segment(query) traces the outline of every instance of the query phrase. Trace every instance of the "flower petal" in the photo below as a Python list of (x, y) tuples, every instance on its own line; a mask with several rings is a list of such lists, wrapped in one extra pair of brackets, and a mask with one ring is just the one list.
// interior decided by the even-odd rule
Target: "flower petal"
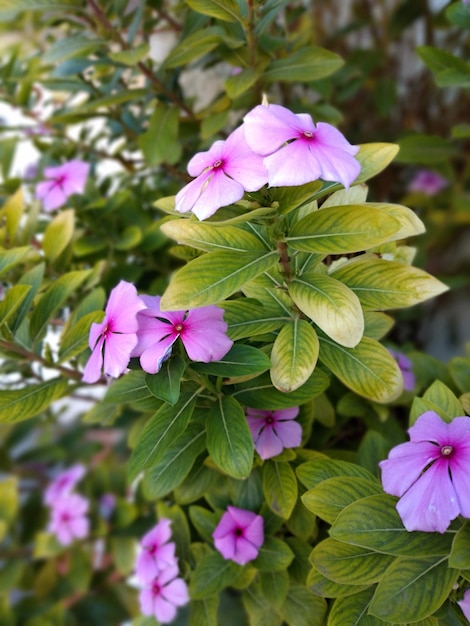
[(274, 430), (282, 444), (283, 448), (292, 448), (300, 446), (302, 438), (302, 426), (296, 421), (289, 420), (287, 421), (277, 421), (274, 426)]
[(239, 127), (227, 138), (224, 148), (223, 165), (223, 169), (226, 174), (241, 184), (246, 191), (257, 191), (267, 183), (268, 179), (268, 173), (263, 163), (263, 157), (253, 152), (246, 142), (243, 127)]
[(132, 351), (137, 344), (137, 334), (124, 334), (112, 333), (105, 342), (104, 351), (104, 372), (112, 377), (116, 378), (124, 372), (129, 363)]
[(255, 545), (248, 540), (243, 537), (239, 537), (236, 541), (236, 549), (234, 554), (230, 559), (241, 565), (244, 565), (248, 562), (257, 558), (259, 550)]
[(138, 329), (137, 313), (145, 308), (145, 304), (138, 295), (136, 288), (133, 284), (122, 280), (118, 284), (110, 293), (106, 309), (107, 316), (112, 324), (112, 332), (128, 333), (136, 333)]
[(170, 335), (158, 342), (153, 344), (145, 350), (144, 350), (140, 356), (140, 363), (143, 370), (148, 373), (153, 374), (157, 373), (161, 368), (162, 364), (168, 357), (171, 352), (171, 348), (173, 344), (177, 339), (177, 335)]
[(391, 450), (388, 459), (380, 462), (379, 465), (382, 471), (382, 482), (384, 490), (391, 495), (402, 496), (418, 479), (425, 468), (433, 461), (437, 460), (440, 456), (440, 448), (426, 441), (408, 442), (397, 446)]
[[(292, 139), (297, 138), (304, 129), (305, 120), (299, 120), (297, 116), (288, 109), (279, 105), (271, 104), (267, 106), (258, 105), (247, 114), (244, 118), (244, 130), (245, 138), (250, 148), (255, 152), (261, 155), (268, 155), (278, 150), (282, 144)], [(312, 132), (314, 129), (314, 125), (312, 120)], [(290, 183), (293, 185), (297, 183)]]
[(176, 578), (163, 588), (163, 594), (167, 600), (171, 602), (177, 606), (182, 606), (186, 604), (189, 600), (188, 587), (184, 580), (180, 578)]
[(104, 337), (101, 338), (93, 350), (85, 366), (84, 372), (82, 377), (82, 381), (88, 383), (93, 383), (98, 381), (100, 377), (103, 364), (103, 353)]
[(264, 163), (268, 171), (268, 182), (270, 186), (296, 186), (311, 182), (320, 178), (322, 171), (319, 160), (314, 152), (309, 149), (309, 142), (302, 139), (298, 139), (280, 148), (280, 150), (264, 158)]
[(271, 458), (280, 454), (283, 450), (283, 446), (281, 441), (274, 430), (272, 425), (266, 425), (254, 442), (256, 451), (263, 460)]

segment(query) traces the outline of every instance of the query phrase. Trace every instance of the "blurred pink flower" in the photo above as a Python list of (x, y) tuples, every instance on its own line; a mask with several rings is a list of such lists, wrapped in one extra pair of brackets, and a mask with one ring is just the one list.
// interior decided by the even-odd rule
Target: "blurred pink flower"
[(253, 512), (232, 506), (228, 506), (226, 511), (222, 516), (217, 526), (212, 535), (214, 540), (214, 544), (216, 548), (222, 555), (226, 559), (232, 560), (240, 565), (244, 565), (248, 562), (257, 558), (259, 549), (264, 542), (264, 522), (263, 518)]
[(143, 583), (149, 583), (162, 570), (168, 567), (172, 567), (176, 564), (175, 549), (175, 544), (169, 541), (171, 537), (171, 520), (164, 518), (159, 521), (157, 525), (144, 536), (141, 541), (141, 546), (142, 550), (137, 558), (136, 567), (136, 574)]
[(60, 544), (65, 546), (69, 545), (76, 539), (83, 539), (88, 535), (89, 529), (89, 521), (86, 515), (89, 507), (89, 503), (87, 499), (77, 494), (66, 494), (56, 499), (50, 509), (51, 517), (48, 527), (48, 531), (56, 535), (57, 540)]
[(464, 594), (463, 598), (457, 602), (467, 620), (470, 622), (470, 589), (467, 589)]
[(45, 168), (44, 175), (47, 180), (39, 183), (36, 187), (36, 198), (42, 200), (45, 211), (51, 211), (65, 204), (68, 197), (76, 193), (82, 194), (84, 190), (90, 167), (88, 163), (78, 160), (73, 160), (60, 166)]
[(117, 377), (124, 372), (129, 362), (132, 351), (137, 344), (137, 332), (138, 328), (137, 313), (146, 307), (138, 295), (134, 285), (125, 281), (121, 281), (111, 292), (105, 310), (106, 315), (102, 323), (93, 323), (90, 330), (89, 341), (89, 347), (93, 351), (84, 369), (83, 382), (93, 383), (100, 379), (103, 364), (105, 373), (113, 377)]
[(387, 493), (400, 497), (396, 507), (405, 527), (408, 531), (445, 532), (451, 521), (460, 514), (470, 518), (470, 482), (468, 478), (470, 474), (470, 417), (464, 416), (454, 418), (450, 423), (445, 423), (434, 411), (427, 411), (420, 416), (409, 430), (410, 442), (398, 445), (390, 451), (388, 459), (381, 462), (383, 488)]
[(415, 386), (416, 381), (415, 376), (413, 372), (413, 367), (411, 362), (409, 358), (404, 354), (400, 352), (395, 351), (388, 347), (389, 354), (390, 353), (396, 361), (402, 374), (404, 384), (403, 388), (407, 391), (413, 391)]
[(179, 311), (165, 312), (160, 310), (160, 296), (140, 296), (147, 307), (138, 314), (139, 327), (138, 332), (138, 342), (131, 355), (140, 357), (140, 362), (144, 371), (153, 374), (159, 371), (163, 362), (171, 353), (172, 346), (179, 337), (183, 344), (190, 359), (194, 361), (208, 362), (221, 359), (232, 347), (233, 343), (226, 335), (227, 325), (223, 320), (224, 310), (214, 305), (193, 309), (189, 311)]
[(423, 169), (418, 171), (408, 185), (408, 190), (411, 192), (419, 192), (429, 196), (433, 196), (437, 194), (446, 187), (449, 185), (448, 180), (436, 172)]
[(159, 623), (163, 624), (170, 623), (176, 616), (177, 608), (188, 603), (189, 599), (188, 589), (184, 580), (178, 577), (178, 568), (176, 564), (160, 571), (154, 579), (140, 592), (139, 597), (140, 605), (142, 613), (146, 616), (154, 616)]
[(247, 421), (252, 435), (256, 450), (263, 461), (281, 453), (284, 448), (292, 448), (300, 445), (302, 436), (302, 429), (300, 424), (294, 420), (299, 412), (299, 407), (291, 407), (293, 408), (281, 409), (272, 411), (247, 408)]
[(226, 206), (239, 200), (243, 197), (245, 191), (257, 191), (267, 183), (267, 173), (262, 162), (262, 158), (253, 152), (247, 145), (241, 126), (230, 134), (225, 141), (220, 140), (215, 142), (208, 151), (197, 153), (190, 161), (187, 168), (190, 175), (197, 177), (177, 193), (175, 200), (175, 210), (182, 213), (191, 211), (201, 220), (206, 219), (215, 213), (221, 206)]
[(340, 182), (347, 188), (357, 177), (361, 169), (360, 164), (355, 157), (359, 148), (350, 144), (338, 130), (329, 124), (320, 122), (316, 126), (309, 114), (295, 114), (283, 106), (272, 104), (268, 105), (258, 105), (245, 116), (243, 126), (247, 143), (253, 151), (265, 157), (263, 162), (268, 171), (268, 182), (270, 186), (290, 186), (301, 185), (321, 178), (327, 181)]
[(54, 480), (49, 484), (45, 491), (43, 499), (44, 503), (52, 506), (60, 498), (65, 495), (70, 493), (77, 483), (82, 479), (86, 472), (86, 468), (82, 464), (78, 464), (58, 474)]
[(100, 515), (103, 519), (108, 520), (110, 519), (116, 507), (117, 500), (115, 495), (112, 493), (104, 493), (100, 498), (98, 507)]

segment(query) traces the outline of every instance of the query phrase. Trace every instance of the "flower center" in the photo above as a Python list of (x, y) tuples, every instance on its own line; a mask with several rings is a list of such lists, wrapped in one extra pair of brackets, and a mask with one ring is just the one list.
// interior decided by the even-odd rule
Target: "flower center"
[(222, 160), (218, 159), (220, 160), (218, 160), (213, 163), (213, 167), (214, 169), (218, 168), (222, 166)]
[(312, 131), (303, 131), (303, 135), (307, 138), (310, 139), (314, 137), (312, 136), (314, 136)]
[(454, 451), (454, 450), (453, 446), (449, 445), (445, 445), (447, 446), (442, 446), (440, 451), (442, 456), (448, 457), (452, 455)]
[(152, 595), (156, 597), (160, 595), (161, 590), (161, 586), (160, 585), (157, 581), (153, 581), (151, 589), (152, 591)]
[(265, 419), (265, 424), (268, 425), (272, 425), (274, 422), (274, 418), (271, 416), (267, 416)]
[(65, 512), (64, 511), (61, 515), (61, 521), (64, 523), (66, 523), (70, 521), (70, 517), (69, 513)]
[(181, 323), (177, 323), (179, 324), (175, 324), (173, 327), (174, 332), (180, 335), (184, 328), (184, 325)]
[(239, 527), (235, 529), (234, 533), (236, 537), (243, 537), (244, 533), (242, 528)]

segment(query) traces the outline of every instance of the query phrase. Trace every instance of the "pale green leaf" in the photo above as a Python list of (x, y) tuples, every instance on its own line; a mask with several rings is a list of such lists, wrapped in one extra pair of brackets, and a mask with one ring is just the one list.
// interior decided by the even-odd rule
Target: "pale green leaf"
[(59, 350), (59, 363), (66, 361), (82, 353), (89, 345), (89, 337), (91, 324), (101, 322), (103, 318), (103, 311), (93, 311), (80, 318), (75, 324), (67, 326), (65, 331), (61, 338)]
[(359, 151), (356, 158), (361, 165), (361, 171), (354, 184), (356, 184), (364, 182), (375, 176), (385, 169), (393, 160), (399, 152), (399, 145), (388, 143), (368, 143), (359, 145)]
[(284, 59), (277, 59), (271, 62), (265, 70), (263, 74), (264, 81), (272, 82), (277, 81), (300, 82), (308, 82), (326, 77), (338, 70), (345, 62), (336, 54), (330, 51), (317, 47), (310, 46), (291, 53)]
[(194, 33), (184, 38), (170, 53), (164, 62), (164, 68), (175, 68), (196, 60), (211, 51), (224, 41), (224, 33), (220, 27), (209, 27), (204, 29), (198, 30)]
[(4, 251), (0, 251), (0, 275), (4, 274), (11, 269), (16, 265), (24, 260), (26, 256), (31, 250), (28, 246), (24, 246)]
[(20, 186), (13, 196), (8, 197), (0, 210), (0, 216), (5, 218), (6, 222), (6, 227), (8, 235), (11, 241), (14, 241), (24, 212), (24, 204), (23, 191)]
[(424, 224), (414, 211), (407, 207), (402, 205), (389, 203), (372, 203), (370, 202), (366, 204), (370, 208), (375, 208), (379, 211), (381, 211), (394, 218), (400, 223), (401, 227), (388, 241), (396, 241), (419, 235), (424, 233), (426, 229)]
[(318, 338), (315, 331), (309, 323), (299, 318), (295, 318), (283, 326), (274, 343), (271, 354), (272, 366), (270, 372), (273, 385), (279, 390), (286, 393), (294, 391), (303, 385), (314, 371), (318, 357), (319, 347)]
[(59, 256), (71, 241), (74, 231), (75, 213), (73, 209), (68, 209), (60, 212), (48, 225), (44, 233), (42, 245), (46, 258), (53, 261)]
[(239, 3), (235, 0), (187, 0), (187, 4), (195, 11), (204, 15), (207, 15), (224, 21), (231, 22), (241, 21), (242, 18)]
[(368, 193), (368, 187), (363, 184), (355, 184), (348, 189), (341, 189), (333, 193), (321, 204), (320, 209), (323, 209), (336, 206), (347, 205), (361, 204), (366, 202)]
[(364, 331), (364, 335), (372, 339), (381, 340), (392, 328), (396, 321), (390, 316), (382, 312), (370, 311), (364, 311), (364, 320), (365, 326)]
[(129, 66), (133, 66), (141, 61), (146, 58), (150, 50), (150, 46), (147, 42), (143, 42), (134, 48), (121, 50), (116, 52), (110, 52), (109, 57), (114, 61)]
[(18, 512), (19, 504), (19, 489), (18, 478), (13, 476), (5, 477), (0, 481), (0, 519), (7, 524), (11, 524), (15, 519)]
[(266, 250), (256, 236), (238, 227), (229, 225), (223, 226), (213, 226), (207, 223), (200, 223), (182, 219), (172, 220), (162, 224), (161, 229), (165, 235), (183, 244), (206, 251), (224, 250), (237, 252)]
[(231, 584), (240, 572), (241, 567), (232, 561), (224, 558), (219, 552), (211, 551), (201, 558), (192, 574), (189, 590), (191, 599), (198, 600), (212, 595), (220, 591)]
[(247, 282), (263, 272), (268, 270), (276, 263), (278, 256), (276, 251), (262, 252), (243, 252), (235, 254), (227, 251), (219, 251), (204, 254), (177, 271), (161, 300), (161, 310), (183, 310), (210, 305), (218, 302), (238, 291)]
[(228, 325), (227, 334), (233, 340), (260, 335), (276, 330), (292, 317), (286, 315), (281, 315), (278, 309), (270, 308), (267, 303), (259, 304), (250, 299), (241, 299), (229, 300), (223, 303), (224, 312), (224, 319)]
[(0, 390), (0, 422), (5, 423), (12, 423), (31, 418), (45, 410), (54, 401), (66, 395), (68, 388), (68, 380), (61, 378), (53, 378), (46, 382), (18, 389), (10, 390)]
[(179, 129), (179, 108), (158, 102), (150, 118), (147, 130), (138, 137), (138, 143), (143, 153), (147, 165), (154, 166), (164, 163), (174, 164), (179, 161), (182, 151), (182, 147), (178, 137)]
[(280, 610), (285, 621), (291, 626), (324, 626), (327, 608), (327, 605), (324, 599), (314, 595), (303, 586), (291, 585), (284, 603)]
[(232, 100), (244, 93), (254, 85), (260, 76), (259, 71), (253, 68), (247, 68), (228, 77), (225, 83), (225, 86), (227, 94)]
[(341, 345), (352, 348), (357, 345), (363, 336), (364, 326), (364, 320), (360, 300), (354, 292), (336, 278), (318, 273), (303, 274), (301, 278), (296, 278), (288, 285), (289, 293), (298, 308), (320, 327), (330, 338)]
[(269, 507), (275, 514), (284, 519), (289, 519), (297, 500), (298, 487), (296, 478), (293, 470), (289, 463), (285, 462), (266, 461), (263, 467), (263, 490), (266, 502)]

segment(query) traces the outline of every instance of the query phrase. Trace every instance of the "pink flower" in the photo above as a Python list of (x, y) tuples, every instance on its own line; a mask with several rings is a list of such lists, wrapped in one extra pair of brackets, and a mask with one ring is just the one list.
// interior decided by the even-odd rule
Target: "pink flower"
[(94, 383), (100, 378), (103, 365), (105, 373), (113, 377), (117, 377), (124, 372), (129, 362), (132, 351), (137, 344), (137, 332), (138, 328), (137, 313), (146, 307), (138, 296), (135, 286), (125, 281), (121, 282), (112, 290), (105, 311), (106, 315), (102, 323), (92, 323), (88, 342), (92, 353), (85, 367), (84, 374), (82, 380), (88, 383)]
[(301, 185), (321, 178), (327, 181), (341, 182), (346, 188), (353, 182), (360, 172), (361, 166), (354, 156), (360, 148), (352, 146), (338, 130), (329, 124), (321, 122), (315, 125), (309, 114), (295, 114), (283, 106), (272, 104), (257, 106), (244, 117), (244, 129), (246, 141), (253, 151), (265, 157), (263, 162), (268, 171), (268, 182), (270, 186), (290, 186)]
[(260, 410), (251, 408), (247, 408), (247, 421), (252, 435), (256, 450), (263, 461), (281, 453), (284, 448), (292, 448), (300, 445), (302, 436), (302, 429), (299, 423), (294, 421), (299, 412), (299, 407), (294, 407), (274, 411)]
[(36, 187), (36, 198), (42, 200), (45, 211), (51, 211), (63, 205), (66, 201), (68, 197), (76, 193), (82, 194), (84, 190), (90, 167), (88, 163), (78, 160), (73, 160), (60, 166), (45, 168), (44, 175), (48, 180), (41, 182)]
[(245, 191), (257, 191), (267, 182), (267, 173), (263, 165), (261, 157), (253, 153), (247, 145), (241, 126), (233, 132), (225, 141), (216, 141), (208, 151), (196, 154), (190, 161), (187, 168), (190, 175), (197, 177), (180, 190), (175, 199), (175, 210), (183, 213), (191, 211), (201, 220), (207, 219), (216, 212), (219, 207), (226, 206), (239, 200), (243, 197)]
[(401, 371), (403, 377), (404, 387), (403, 385), (404, 390), (409, 391), (413, 391), (415, 386), (416, 381), (415, 376), (413, 372), (413, 368), (412, 364), (410, 360), (407, 356), (400, 352), (395, 351), (389, 348), (388, 349), (389, 353), (391, 354), (396, 361)]
[(470, 474), (470, 417), (464, 416), (454, 418), (450, 423), (445, 423), (434, 411), (427, 411), (419, 417), (409, 430), (410, 442), (400, 444), (391, 450), (388, 459), (381, 462), (383, 488), (387, 493), (400, 497), (396, 507), (407, 531), (418, 530), (428, 532), (445, 532), (451, 521), (460, 514), (470, 518), (470, 482), (468, 478)]
[(417, 172), (409, 184), (408, 190), (412, 192), (419, 192), (429, 196), (433, 196), (437, 194), (446, 187), (448, 186), (448, 180), (434, 171), (422, 169)]
[(240, 565), (244, 565), (248, 562), (257, 558), (259, 549), (264, 542), (264, 522), (263, 518), (253, 512), (232, 506), (228, 506), (226, 511), (222, 516), (217, 526), (212, 535), (214, 540), (215, 547), (222, 555), (226, 559), (232, 560)]
[(194, 361), (208, 362), (221, 359), (232, 347), (233, 343), (226, 335), (227, 325), (223, 320), (224, 310), (214, 305), (194, 309), (187, 311), (162, 312), (160, 308), (160, 296), (142, 296), (143, 302), (148, 306), (138, 314), (139, 327), (138, 334), (138, 343), (131, 356), (140, 356), (140, 362), (144, 371), (153, 374), (159, 371), (163, 362), (171, 353), (172, 345), (180, 337), (190, 359)]
[(136, 574), (143, 583), (149, 583), (162, 570), (168, 567), (172, 567), (176, 564), (175, 551), (175, 544), (168, 541), (171, 537), (171, 520), (164, 518), (142, 538), (141, 544), (142, 550), (138, 557), (136, 565)]
[(177, 607), (185, 605), (189, 600), (188, 588), (184, 580), (178, 577), (178, 568), (176, 564), (160, 571), (154, 579), (140, 592), (139, 597), (140, 605), (142, 613), (146, 616), (154, 616), (159, 623), (163, 624), (170, 623), (175, 618), (177, 611)]
[(77, 494), (67, 494), (62, 496), (54, 502), (51, 508), (51, 517), (48, 527), (48, 531), (56, 535), (58, 542), (62, 545), (66, 546), (71, 544), (74, 539), (83, 539), (88, 535), (89, 529), (89, 521), (86, 515), (89, 507), (89, 503), (87, 499)]
[(83, 465), (78, 464), (62, 472), (49, 484), (45, 491), (43, 500), (45, 504), (53, 506), (58, 499), (65, 495), (69, 494), (75, 486), (82, 478), (85, 475), (86, 469)]
[(467, 620), (470, 622), (470, 589), (467, 589), (464, 594), (463, 598), (459, 601), (457, 602)]

